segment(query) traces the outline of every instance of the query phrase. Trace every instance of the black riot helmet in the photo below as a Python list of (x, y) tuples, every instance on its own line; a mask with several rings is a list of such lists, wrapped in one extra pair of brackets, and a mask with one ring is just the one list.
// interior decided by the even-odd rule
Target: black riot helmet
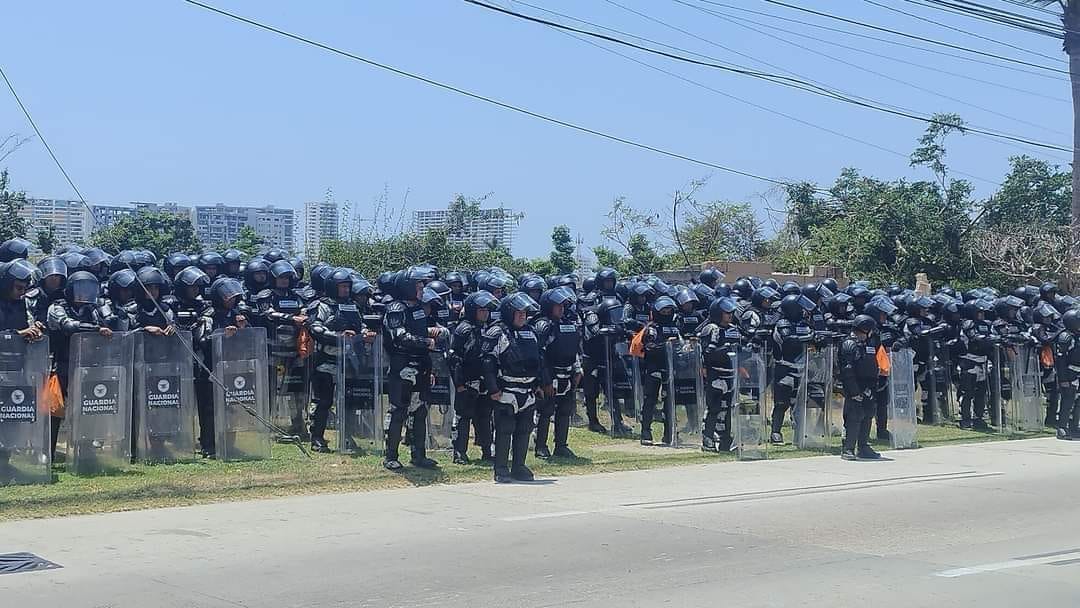
[[(32, 271), (26, 267), (21, 265), (16, 265), (14, 261), (0, 263), (0, 297), (9, 300), (19, 300), (24, 297), (26, 290), (29, 289), (32, 277)], [(22, 283), (20, 291), (13, 288), (17, 282)], [(15, 258), (21, 261), (22, 258)]]
[(634, 304), (639, 305), (647, 303), (656, 297), (656, 293), (648, 283), (644, 282), (637, 282), (632, 287), (630, 291), (631, 296), (631, 300)]
[(721, 281), (725, 278), (725, 274), (714, 268), (706, 268), (699, 273), (698, 278), (698, 282), (707, 286), (713, 288)]
[(685, 304), (693, 303), (695, 309), (700, 305), (700, 301), (695, 291), (685, 288), (677, 290), (674, 300), (680, 309), (683, 309)]
[(273, 247), (275, 248), (271, 248), (261, 255), (271, 264), (277, 261), (285, 260), (287, 256), (285, 252), (279, 248)]
[(836, 280), (832, 278), (825, 278), (820, 281), (820, 284), (824, 286), (834, 293), (838, 293), (840, 290), (838, 284)]
[[(187, 254), (181, 253), (174, 253), (167, 255), (163, 263), (163, 268), (167, 276), (174, 279), (178, 273), (192, 265), (191, 258)], [(122, 253), (116, 257), (121, 257)]]
[[(350, 269), (341, 267), (335, 269), (323, 284), (326, 295), (331, 298), (339, 300), (346, 297), (350, 297), (352, 284), (354, 278)], [(349, 286), (347, 293), (343, 297), (340, 287), (343, 283)], [(279, 260), (280, 263), (285, 260)], [(286, 265), (289, 262), (285, 261)]]
[(594, 292), (596, 283), (595, 275), (591, 275), (585, 277), (582, 282), (582, 290), (586, 293)]
[(28, 241), (20, 238), (12, 238), (0, 244), (0, 262), (10, 262), (16, 259), (28, 259), (31, 245)]
[(38, 268), (41, 274), (43, 284), (47, 278), (54, 276), (59, 276), (65, 281), (69, 272), (66, 264), (62, 258), (58, 256), (53, 255), (42, 258), (38, 263)]
[(500, 301), (487, 291), (477, 291), (466, 297), (464, 301), (464, 313), (466, 320), (475, 323), (482, 322), (477, 319), (477, 312), (481, 309), (485, 309), (491, 312), (498, 310)]
[(351, 283), (350, 296), (355, 302), (366, 306), (374, 294), (375, 289), (366, 279), (354, 277)]
[(797, 282), (792, 281), (788, 281), (783, 284), (781, 291), (783, 295), (804, 295), (800, 287)]
[[(130, 269), (121, 269), (111, 274), (108, 280), (107, 285), (110, 296), (115, 300), (119, 299), (120, 290), (132, 290), (137, 281), (137, 276), (135, 271)], [(133, 290), (129, 295), (134, 298)]]
[(922, 317), (933, 305), (933, 301), (929, 298), (925, 296), (920, 296), (911, 299), (908, 303), (907, 313), (912, 317)]
[(729, 314), (728, 321), (730, 323), (732, 316), (737, 308), (736, 302), (730, 297), (720, 297), (713, 301), (709, 308), (709, 318), (711, 322), (718, 323), (723, 322), (723, 313)]
[(614, 269), (609, 267), (605, 267), (597, 271), (595, 279), (595, 286), (597, 290), (605, 294), (609, 294), (614, 293), (615, 285), (619, 277), (618, 272)]
[(241, 284), (238, 280), (228, 277), (223, 277), (215, 280), (212, 284), (210, 293), (213, 305), (220, 310), (225, 309), (227, 303), (242, 296), (243, 292), (243, 288)]
[(395, 297), (401, 300), (408, 301), (417, 300), (418, 296), (417, 291), (417, 286), (422, 284), (429, 275), (429, 271), (423, 267), (415, 266), (411, 266), (396, 274), (394, 282)]
[(90, 272), (86, 271), (77, 271), (69, 276), (65, 290), (65, 297), (69, 303), (75, 306), (95, 303), (101, 293), (100, 282), (96, 276)]
[(615, 325), (621, 323), (623, 319), (623, 309), (622, 305), (618, 299), (613, 297), (604, 297), (596, 306), (596, 310), (599, 320), (602, 325)]
[(321, 268), (319, 268), (317, 272), (313, 270), (311, 276), (313, 288), (319, 293), (325, 295), (329, 286), (328, 282), (330, 278), (336, 270), (333, 266), (325, 265)]
[(499, 307), (502, 322), (509, 326), (516, 327), (515, 322), (515, 314), (518, 312), (526, 312), (526, 320), (540, 311), (539, 306), (529, 295), (523, 292), (517, 292), (501, 300)]
[(222, 258), (224, 262), (223, 272), (231, 277), (238, 278), (243, 267), (243, 260), (244, 256), (243, 252), (233, 248), (225, 250), (222, 254)]
[[(136, 290), (136, 299), (140, 300), (159, 299), (169, 293), (171, 285), (169, 280), (165, 275), (163, 271), (155, 267), (143, 267), (136, 273), (139, 286)], [(152, 298), (148, 290), (153, 287), (156, 287), (158, 291), (156, 298)]]
[(247, 263), (244, 270), (244, 284), (249, 293), (256, 294), (269, 286), (269, 266), (265, 260), (261, 259), (254, 259)]
[[(450, 271), (445, 274), (444, 281), (451, 289), (455, 293), (460, 293), (464, 291), (468, 285), (468, 281), (464, 274), (458, 271)], [(458, 288), (456, 290), (454, 285), (457, 284)]]
[(750, 300), (753, 294), (754, 289), (748, 279), (744, 278), (739, 278), (732, 287), (732, 291), (736, 294), (736, 296), (744, 300)]
[(81, 253), (75, 252), (68, 252), (60, 256), (65, 263), (69, 271), (69, 274), (79, 270), (85, 269), (84, 263), (85, 257)]
[(810, 282), (803, 285), (800, 289), (800, 293), (808, 298), (816, 304), (821, 303), (822, 295), (819, 284)]
[(132, 251), (133, 259), (133, 263), (132, 267), (137, 270), (147, 266), (153, 266), (156, 262), (156, 257), (152, 252), (143, 250)]
[(772, 288), (767, 286), (763, 286), (754, 290), (751, 296), (751, 304), (756, 307), (764, 309), (769, 307), (773, 301), (779, 298), (780, 294)]
[(869, 334), (873, 333), (877, 327), (877, 322), (871, 316), (864, 314), (860, 314), (855, 317), (853, 326), (856, 331), (863, 332)]
[(271, 289), (278, 289), (278, 279), (288, 279), (288, 284), (286, 289), (294, 287), (298, 279), (297, 274), (293, 266), (286, 260), (278, 260), (270, 265), (269, 273), (271, 278)]
[(322, 271), (322, 269), (328, 266), (325, 262), (319, 262), (310, 269), (311, 285), (316, 292), (319, 292), (321, 289), (321, 283), (316, 286), (316, 275)]
[[(383, 295), (393, 295), (394, 289), (394, 280), (397, 274), (389, 271), (383, 271), (376, 279), (376, 285), (379, 292)], [(314, 283), (314, 276), (313, 278), (313, 285)]]
[(1058, 312), (1056, 308), (1045, 302), (1040, 302), (1033, 310), (1033, 322), (1042, 325), (1054, 325), (1062, 315)]
[(427, 284), (426, 289), (431, 289), (443, 299), (444, 301), (448, 299), (453, 290), (443, 280), (434, 280)]
[(210, 286), (211, 282), (208, 276), (198, 268), (193, 266), (189, 266), (178, 273), (174, 280), (174, 285), (179, 296), (186, 299), (194, 299), (206, 287)]
[(507, 288), (511, 282), (505, 277), (497, 274), (489, 274), (477, 283), (478, 289), (486, 291), (497, 297), (504, 295)]
[[(133, 251), (125, 250), (112, 257), (109, 266), (110, 274), (126, 268), (136, 268), (135, 263), (135, 256)], [(184, 254), (185, 262), (188, 257)], [(166, 265), (168, 265), (168, 260), (166, 260)]]
[(827, 300), (828, 311), (836, 318), (841, 319), (846, 319), (851, 311), (851, 296), (840, 291)]
[(815, 304), (808, 298), (801, 295), (792, 294), (784, 296), (780, 303), (780, 310), (786, 320), (796, 322), (804, 318), (807, 312), (814, 310)]
[[(719, 282), (712, 290), (714, 297), (733, 297), (733, 292), (731, 286), (723, 282)], [(701, 295), (699, 291), (699, 297)]]
[[(655, 300), (652, 304), (653, 316), (658, 315), (662, 317), (669, 318), (673, 315), (677, 307), (675, 301), (670, 297), (665, 295), (657, 298)], [(670, 314), (664, 312), (664, 311), (670, 309)]]
[(723, 294), (717, 294), (715, 289), (701, 283), (697, 283), (692, 289), (698, 301), (701, 308), (708, 308), (712, 301), (718, 297), (722, 297), (728, 295), (727, 293)]
[(564, 288), (556, 288), (545, 291), (541, 296), (539, 303), (541, 315), (552, 317), (553, 306), (557, 305), (561, 305), (565, 307), (568, 303), (572, 303), (573, 299), (572, 295), (568, 289)]
[(424, 287), (419, 301), (422, 305), (429, 306), (431, 311), (435, 311), (445, 307), (445, 301), (436, 291), (428, 287)]
[(538, 276), (536, 276), (527, 278), (519, 283), (521, 292), (522, 290), (535, 300), (539, 298), (545, 290), (547, 286), (544, 280)]
[(1065, 295), (1067, 296), (1059, 296), (1055, 298), (1054, 305), (1062, 314), (1069, 309), (1076, 308), (1078, 304), (1077, 300), (1071, 296)]
[(1062, 316), (1062, 323), (1065, 328), (1073, 334), (1080, 333), (1080, 310), (1074, 308), (1065, 312)]
[(305, 276), (305, 267), (304, 263), (302, 259), (298, 257), (291, 257), (288, 261), (293, 267), (296, 273), (298, 281), (303, 281)]
[(883, 296), (874, 296), (864, 307), (863, 314), (871, 317), (879, 324), (883, 323), (892, 315), (899, 309), (893, 303), (890, 298)]
[(1039, 288), (1040, 292), (1040, 296), (1043, 300), (1053, 303), (1058, 292), (1056, 284), (1052, 282), (1046, 282)]
[(220, 254), (210, 251), (199, 256), (197, 264), (199, 268), (205, 272), (211, 279), (215, 279), (222, 272), (224, 264), (224, 260)]

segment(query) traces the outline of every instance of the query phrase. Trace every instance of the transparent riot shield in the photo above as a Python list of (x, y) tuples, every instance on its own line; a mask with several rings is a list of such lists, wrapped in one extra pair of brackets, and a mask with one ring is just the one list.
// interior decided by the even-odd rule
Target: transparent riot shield
[(71, 420), (72, 467), (77, 474), (97, 474), (118, 470), (130, 463), (132, 443), (132, 376), (134, 339), (128, 333), (116, 332), (107, 338), (95, 332), (73, 334), (71, 338), (70, 355), (70, 373), (66, 411)]
[(829, 438), (837, 438), (842, 437), (844, 432), (843, 413), (844, 396), (842, 383), (839, 372), (839, 358), (836, 354), (838, 349), (837, 343), (830, 344), (833, 351), (831, 377), (829, 388), (829, 397), (826, 404), (827, 414), (827, 426)]
[(383, 358), (382, 335), (380, 331), (373, 343), (367, 343), (360, 334), (350, 338), (341, 338), (337, 372), (335, 380), (335, 407), (338, 419), (338, 451), (342, 454), (375, 453), (383, 448), (383, 423), (384, 411), (382, 395), (383, 373)]
[(50, 413), (41, 398), (49, 372), (49, 343), (47, 339), (29, 343), (12, 331), (0, 332), (0, 485), (47, 483), (51, 482), (50, 463)]
[(890, 352), (888, 419), (888, 426), (891, 436), (891, 444), (894, 449), (912, 448), (917, 447), (917, 404), (915, 396), (914, 363), (914, 352), (908, 348)]
[(605, 336), (604, 394), (606, 407), (611, 418), (610, 432), (613, 437), (619, 435), (627, 417), (632, 419), (641, 408), (642, 392), (638, 360), (628, 354), (628, 345), (624, 342), (615, 340), (614, 336)]
[(990, 392), (988, 406), (991, 426), (998, 431), (1004, 430), (1003, 421), (1007, 418), (1005, 410), (1011, 394), (1011, 386), (1009, 382), (1009, 371), (1005, 366), (1008, 361), (1002, 345), (995, 345), (989, 360), (988, 380)]
[(308, 358), (301, 358), (298, 354), (297, 344), (298, 329), (294, 326), (282, 325), (273, 329), (269, 344), (269, 380), (268, 384), (270, 403), (271, 421), (280, 428), (287, 430), (290, 435), (299, 436), (305, 433), (305, 416), (311, 400), (310, 387), (311, 369)]
[(1009, 357), (1009, 367), (1011, 374), (1010, 406), (1006, 419), (1010, 432), (1033, 432), (1042, 430), (1044, 420), (1042, 415), (1041, 372), (1036, 348), (1028, 344), (1011, 346), (1005, 350)]
[(674, 440), (673, 447), (686, 447), (699, 448), (702, 443), (702, 425), (706, 402), (700, 345), (697, 340), (669, 341), (667, 345), (668, 379), (665, 404), (667, 415), (673, 421), (674, 431)]
[(956, 426), (958, 412), (958, 400), (956, 388), (956, 361), (951, 357), (952, 345), (948, 342), (944, 343), (940, 349), (935, 349), (936, 343), (931, 341), (931, 354), (936, 358), (938, 369), (936, 378), (938, 391), (940, 395), (939, 406), (940, 410), (939, 423), (948, 426)]
[(828, 445), (828, 438), (830, 434), (828, 402), (831, 397), (832, 372), (834, 349), (830, 346), (808, 346), (806, 354), (806, 361), (796, 398), (794, 414), (795, 445), (801, 449), (826, 449)]
[(454, 401), (456, 393), (448, 359), (445, 351), (432, 351), (430, 355), (433, 380), (427, 396), (428, 406), (428, 429), (427, 448), (433, 450), (452, 450), (452, 430), (454, 418)]
[(740, 460), (759, 460), (767, 458), (768, 434), (768, 419), (765, 414), (766, 372), (766, 359), (759, 346), (742, 346), (737, 352), (737, 365), (733, 395), (735, 401), (732, 416), (734, 431), (734, 439), (733, 446)]
[(241, 328), (233, 337), (228, 337), (221, 331), (212, 334), (214, 373), (220, 384), (214, 382), (215, 431), (216, 454), (223, 461), (254, 460), (269, 459), (271, 450), (271, 430), (262, 422), (269, 420), (269, 401), (266, 387), (268, 372), (265, 328)]
[(177, 342), (181, 340), (191, 345), (191, 332), (182, 331), (172, 336), (152, 336), (144, 332), (135, 332), (134, 401), (133, 405), (136, 433), (135, 457), (138, 461), (158, 463), (173, 463), (193, 460), (195, 452), (195, 404), (193, 360), (189, 350)]

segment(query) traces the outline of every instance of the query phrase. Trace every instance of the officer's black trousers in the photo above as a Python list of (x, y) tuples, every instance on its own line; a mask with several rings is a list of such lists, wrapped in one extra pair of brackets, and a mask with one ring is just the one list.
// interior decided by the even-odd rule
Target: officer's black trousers
[(428, 409), (426, 403), (418, 402), (417, 408), (410, 412), (410, 405), (413, 400), (413, 394), (419, 390), (416, 383), (405, 380), (400, 373), (402, 368), (393, 366), (390, 369), (388, 393), (390, 402), (390, 408), (384, 424), (385, 438), (385, 446), (384, 459), (388, 461), (398, 460), (402, 433), (407, 418), (411, 418), (414, 431), (412, 435), (411, 456), (413, 460), (426, 459), (427, 419)]
[[(335, 389), (335, 378), (333, 374), (318, 371), (313, 374), (312, 389), (313, 397), (315, 408), (312, 418), (310, 433), (312, 442), (318, 441), (325, 442), (325, 432), (330, 410), (333, 404)], [(343, 415), (340, 410), (338, 416)]]
[(773, 388), (774, 401), (771, 422), (771, 433), (778, 434), (782, 432), (782, 427), (786, 413), (791, 408), (793, 400), (797, 392), (800, 379), (798, 376), (787, 375), (776, 378)]
[(1062, 429), (1068, 431), (1075, 431), (1080, 425), (1080, 408), (1077, 407), (1077, 390), (1075, 382), (1064, 382), (1060, 384), (1060, 411), (1058, 416), (1057, 425), (1058, 429)]
[(199, 421), (199, 445), (205, 454), (215, 454), (215, 431), (213, 385), (208, 377), (203, 377), (200, 373), (195, 380), (195, 391), (198, 417)]
[(846, 451), (857, 449), (869, 448), (869, 439), (871, 422), (875, 414), (876, 404), (874, 400), (868, 397), (855, 398), (845, 397), (843, 414), (845, 433), (842, 447)]
[[(712, 439), (717, 436), (717, 449), (721, 451), (729, 451), (732, 441), (732, 431), (731, 427), (732, 417), (732, 391), (725, 391), (709, 386), (706, 390), (706, 410), (703, 422), (703, 438)], [(730, 386), (731, 380), (727, 380)]]
[(535, 413), (534, 406), (529, 406), (515, 413), (513, 407), (505, 403), (494, 402), (495, 438), (494, 470), (497, 475), (508, 475), (513, 471), (524, 467), (529, 447), (529, 440), (532, 432)]
[(475, 390), (466, 387), (461, 391), (457, 391), (454, 405), (455, 415), (451, 430), (453, 449), (456, 454), (467, 455), (468, 443), (470, 433), (469, 428), (473, 422), (477, 411), (477, 403), (480, 397)]
[(550, 398), (546, 398), (538, 402), (536, 406), (536, 446), (546, 446), (552, 418), (554, 417), (554, 444), (556, 448), (567, 446), (570, 418), (575, 406), (574, 390), (562, 395), (556, 395)]
[[(662, 385), (664, 384), (663, 377), (657, 377), (650, 373), (646, 373), (642, 379), (643, 391), (643, 402), (641, 416), (641, 427), (643, 436), (647, 433), (651, 435), (652, 422)], [(662, 442), (669, 445), (673, 440), (674, 423), (675, 423), (673, 412), (666, 412), (664, 419), (664, 426)]]

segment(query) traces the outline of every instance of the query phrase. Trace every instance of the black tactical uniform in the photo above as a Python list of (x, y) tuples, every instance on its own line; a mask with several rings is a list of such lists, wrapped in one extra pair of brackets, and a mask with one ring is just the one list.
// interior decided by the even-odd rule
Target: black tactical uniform
[[(540, 300), (541, 315), (533, 324), (543, 354), (546, 376), (552, 380), (551, 394), (545, 395), (537, 405), (536, 428), (536, 455), (543, 459), (551, 456), (568, 458), (574, 456), (567, 443), (571, 416), (575, 408), (575, 389), (582, 375), (580, 355), (582, 336), (581, 329), (571, 309), (573, 294), (567, 287), (544, 291)], [(554, 452), (549, 452), (547, 439), (551, 421), (554, 415)]]
[(467, 453), (470, 426), (478, 416), (478, 408), (482, 407), (483, 420), (477, 430), (476, 437), (481, 449), (482, 459), (492, 460), (491, 451), (492, 440), (490, 423), (491, 415), (486, 389), (482, 384), (482, 336), (491, 312), (498, 307), (498, 301), (488, 292), (481, 291), (468, 295), (463, 302), (463, 316), (453, 329), (451, 337), (450, 363), (454, 376), (454, 384), (456, 392), (455, 407), (455, 417), (452, 429), (452, 437), (454, 448), (454, 462), (458, 464), (469, 464)]
[(527, 318), (539, 311), (537, 304), (525, 294), (519, 292), (505, 298), (500, 305), (502, 320), (488, 326), (483, 335), (483, 380), (495, 409), (495, 453), (494, 476), (497, 483), (507, 483), (512, 480), (531, 481), (534, 475), (525, 465), (533, 423), (537, 391), (548, 384), (538, 341), (533, 329), (527, 322)]
[[(218, 330), (232, 331), (230, 328), (242, 329), (248, 325), (249, 311), (242, 301), (243, 289), (239, 281), (229, 278), (220, 278), (212, 283), (210, 290), (210, 306), (205, 309), (193, 334), (193, 339), (202, 355), (204, 363), (208, 369), (213, 369), (214, 363), (212, 353), (212, 334)], [(215, 434), (213, 388), (208, 378), (206, 382), (196, 383), (196, 390), (200, 431), (199, 435), (200, 449), (205, 456), (212, 458), (215, 454)]]
[(773, 333), (773, 346), (775, 357), (774, 384), (774, 401), (771, 424), (771, 441), (775, 444), (783, 444), (782, 426), (785, 416), (797, 393), (806, 362), (806, 346), (815, 339), (814, 332), (806, 321), (806, 315), (815, 308), (811, 300), (802, 295), (790, 295), (784, 297), (781, 303), (782, 318), (777, 321)]
[(859, 314), (854, 321), (852, 334), (842, 343), (840, 353), (840, 377), (845, 398), (843, 411), (845, 432), (841, 457), (847, 460), (861, 459), (876, 459), (881, 457), (869, 445), (870, 424), (875, 408), (873, 394), (879, 375), (876, 357), (876, 348), (868, 342), (868, 338), (875, 328), (875, 322), (868, 316)]
[(702, 451), (729, 451), (732, 446), (732, 406), (737, 350), (744, 339), (742, 333), (733, 322), (737, 305), (731, 297), (719, 298), (710, 305), (708, 321), (699, 330), (703, 361), (706, 377), (706, 410), (703, 423), (702, 442)]

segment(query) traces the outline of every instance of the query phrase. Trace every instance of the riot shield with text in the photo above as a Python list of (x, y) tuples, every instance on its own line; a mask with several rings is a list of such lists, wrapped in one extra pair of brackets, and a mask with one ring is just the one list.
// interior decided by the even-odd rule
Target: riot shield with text
[(93, 331), (71, 335), (70, 366), (66, 413), (71, 419), (71, 431), (72, 467), (77, 474), (98, 474), (117, 470), (130, 464), (132, 441), (132, 372), (134, 353), (134, 340), (129, 333), (115, 332), (108, 338)]
[(428, 410), (428, 429), (427, 448), (433, 450), (452, 450), (452, 430), (454, 418), (454, 401), (456, 393), (446, 351), (438, 350), (430, 353), (433, 380), (427, 394)]
[(383, 370), (383, 357), (382, 336), (381, 331), (372, 343), (366, 342), (361, 334), (348, 338), (341, 338), (337, 371), (335, 381), (335, 408), (338, 420), (338, 452), (342, 454), (356, 454), (373, 453), (383, 448), (383, 420), (384, 412), (382, 394)]
[(910, 349), (902, 349), (890, 353), (890, 368), (889, 379), (888, 426), (891, 436), (891, 446), (896, 449), (912, 448), (917, 447), (917, 402), (915, 396), (914, 361), (914, 352)]
[(988, 380), (989, 384), (989, 399), (987, 407), (990, 415), (990, 425), (999, 431), (1003, 431), (1007, 405), (1011, 395), (1010, 371), (1007, 367), (1008, 359), (1001, 344), (995, 344), (989, 360)]
[(1006, 418), (1011, 432), (1036, 432), (1042, 429), (1044, 422), (1042, 411), (1041, 378), (1041, 371), (1036, 347), (1028, 344), (1014, 345), (1008, 349), (1012, 388), (1011, 392), (1010, 409)]
[(50, 413), (41, 398), (49, 372), (49, 343), (47, 338), (29, 344), (14, 331), (0, 332), (0, 485), (47, 483), (51, 482), (50, 463)]
[(826, 449), (828, 445), (828, 438), (830, 434), (828, 402), (832, 392), (832, 372), (834, 349), (830, 346), (808, 346), (806, 353), (806, 360), (796, 397), (794, 417), (795, 445), (801, 449)]
[(272, 329), (269, 342), (269, 367), (268, 384), (270, 404), (271, 420), (277, 426), (288, 431), (290, 435), (305, 435), (305, 416), (311, 400), (310, 389), (311, 370), (308, 358), (301, 358), (298, 353), (298, 328), (290, 325), (280, 325)]
[(697, 340), (672, 340), (667, 343), (668, 384), (665, 403), (667, 415), (673, 421), (674, 431), (674, 440), (673, 447), (686, 447), (699, 448), (702, 443), (702, 425), (706, 402), (700, 345)]
[(214, 373), (221, 384), (215, 383), (214, 392), (216, 451), (218, 458), (223, 461), (258, 460), (270, 458), (272, 434), (263, 421), (269, 421), (269, 401), (266, 387), (268, 371), (265, 328), (248, 327), (240, 330), (232, 337), (226, 336), (222, 330), (212, 334)]
[(734, 429), (734, 439), (733, 446), (740, 460), (759, 460), (767, 458), (768, 433), (768, 419), (765, 414), (766, 372), (766, 358), (758, 345), (742, 346), (737, 352), (737, 365), (735, 377), (734, 404), (732, 417)]
[(135, 456), (138, 461), (158, 463), (173, 463), (193, 460), (195, 452), (195, 403), (193, 361), (191, 353), (176, 341), (182, 340), (191, 345), (191, 333), (183, 330), (172, 336), (153, 336), (141, 331), (135, 333), (134, 400), (133, 410), (136, 432)]

